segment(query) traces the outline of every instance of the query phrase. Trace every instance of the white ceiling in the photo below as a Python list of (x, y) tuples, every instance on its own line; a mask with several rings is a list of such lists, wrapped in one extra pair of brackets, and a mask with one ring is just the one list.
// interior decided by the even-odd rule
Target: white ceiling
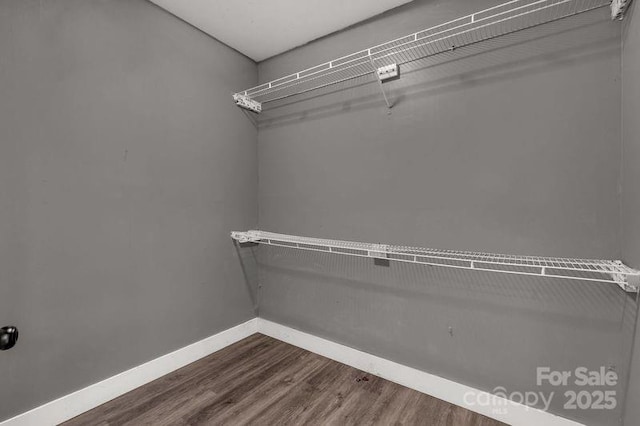
[(171, 13), (258, 62), (359, 22), (412, 0), (150, 0)]

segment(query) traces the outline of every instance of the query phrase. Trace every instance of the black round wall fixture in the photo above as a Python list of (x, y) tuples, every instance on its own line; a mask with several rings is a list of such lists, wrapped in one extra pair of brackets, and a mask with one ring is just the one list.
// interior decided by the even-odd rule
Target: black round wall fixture
[(13, 326), (5, 326), (0, 329), (0, 350), (7, 350), (12, 348), (17, 343), (19, 333), (17, 327)]

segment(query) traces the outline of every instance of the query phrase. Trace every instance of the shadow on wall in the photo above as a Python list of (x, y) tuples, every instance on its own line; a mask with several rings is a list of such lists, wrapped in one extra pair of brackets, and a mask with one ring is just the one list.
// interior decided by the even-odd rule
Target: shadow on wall
[[(509, 34), (493, 39), (401, 65), (401, 79), (383, 84), (394, 108), (424, 97), (435, 96), (480, 85), (485, 85), (505, 79), (515, 79), (538, 73), (548, 73), (572, 63), (588, 63), (603, 56), (614, 55), (619, 49), (619, 37), (602, 38), (603, 26), (617, 25), (603, 19), (602, 10), (596, 10), (555, 22)], [(289, 125), (297, 122), (325, 118), (351, 111), (386, 108), (374, 75), (360, 77), (307, 93), (263, 104), (264, 110), (255, 123), (262, 129)]]
[(626, 386), (630, 349), (637, 312), (636, 295), (625, 293), (616, 285), (455, 269), (391, 262), (386, 266), (378, 266), (370, 259), (268, 246), (258, 248), (258, 258), (261, 271), (261, 316), (474, 387), (491, 392), (500, 386), (509, 391), (554, 393), (550, 411), (562, 416), (597, 424), (615, 424), (620, 416), (623, 398), (619, 398), (616, 410), (588, 411), (566, 410), (564, 392), (573, 389), (580, 392), (581, 387), (536, 385), (537, 367), (549, 367), (554, 370), (573, 371), (581, 365), (595, 371), (603, 367), (614, 371), (621, 377), (614, 391), (622, 396)]
[(260, 294), (259, 287), (259, 277), (257, 260), (255, 252), (257, 245), (252, 243), (242, 244), (232, 239), (242, 271), (246, 287), (252, 301), (253, 311), (257, 317), (259, 313), (259, 298)]

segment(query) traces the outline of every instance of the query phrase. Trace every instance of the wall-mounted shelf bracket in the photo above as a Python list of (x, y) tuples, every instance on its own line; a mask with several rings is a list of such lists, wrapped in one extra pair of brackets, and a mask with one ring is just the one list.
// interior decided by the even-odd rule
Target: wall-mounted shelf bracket
[(368, 258), (381, 259), (447, 268), (464, 269), (474, 271), (523, 275), (552, 279), (564, 279), (617, 285), (626, 292), (640, 293), (640, 272), (625, 265), (622, 261), (513, 255), (425, 248), (324, 239), (287, 235), (255, 230), (244, 232), (232, 232), (231, 237), (242, 243), (250, 242), (288, 248)]
[[(391, 109), (393, 105), (390, 103), (386, 94), (385, 90), (383, 86), (383, 81), (380, 70), (376, 68), (372, 57), (369, 54), (369, 58), (372, 68), (375, 70), (374, 73), (376, 80), (381, 91), (385, 102), (387, 107), (387, 108)], [(390, 76), (386, 79), (391, 78)], [(385, 73), (383, 69), (383, 74)]]
[(262, 113), (262, 107), (261, 103), (253, 99), (246, 95), (237, 93), (232, 95), (236, 104), (236, 105), (247, 110), (257, 113)]
[(633, 0), (613, 0), (610, 5), (611, 9), (611, 16), (612, 20), (618, 20), (622, 21), (626, 14), (627, 9)]
[(255, 243), (259, 243), (261, 239), (260, 234), (256, 231), (252, 231), (242, 232), (235, 231), (231, 232), (231, 238), (241, 243), (248, 243), (250, 242)]
[(389, 246), (385, 244), (373, 244), (372, 243), (371, 248), (368, 252), (369, 257), (370, 257), (378, 259), (386, 259), (388, 258)]
[(377, 75), (381, 82), (385, 82), (391, 80), (399, 78), (399, 67), (396, 63), (389, 65), (377, 68)]
[[(611, 275), (613, 279), (624, 291), (634, 293), (640, 293), (640, 271), (635, 271), (635, 274), (627, 274), (615, 273)], [(617, 260), (615, 263), (623, 267), (625, 266), (622, 261)]]

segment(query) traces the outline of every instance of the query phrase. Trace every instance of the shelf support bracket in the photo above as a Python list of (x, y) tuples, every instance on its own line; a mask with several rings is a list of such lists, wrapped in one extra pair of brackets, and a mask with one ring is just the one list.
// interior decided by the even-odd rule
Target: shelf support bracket
[(625, 292), (636, 293), (640, 292), (640, 276), (635, 275), (614, 274), (616, 275), (614, 278), (619, 287), (625, 291)]
[[(625, 291), (632, 293), (636, 293), (640, 292), (640, 271), (633, 271), (636, 272), (632, 274), (618, 273), (613, 273), (612, 277), (618, 286)], [(623, 262), (618, 260), (619, 261), (614, 262), (619, 265), (624, 265)]]
[(368, 252), (368, 256), (377, 259), (387, 259), (388, 257), (388, 253), (389, 249), (388, 245), (382, 244), (374, 244), (371, 251), (370, 249)]
[(391, 109), (394, 106), (389, 101), (385, 91), (383, 85), (382, 81), (379, 76), (377, 70), (370, 52), (369, 53), (369, 60), (371, 64), (373, 71), (374, 74), (385, 101), (387, 108)]
[(262, 112), (262, 104), (248, 96), (249, 95), (243, 94), (237, 93), (233, 94), (233, 98), (237, 106), (246, 110), (259, 114)]
[(628, 8), (630, 4), (633, 0), (613, 0), (610, 5), (611, 11), (611, 16), (612, 20), (617, 20), (622, 21), (625, 17)]
[(259, 243), (261, 239), (262, 239), (257, 231), (250, 230), (245, 232), (233, 231), (231, 233), (231, 238), (241, 243)]

